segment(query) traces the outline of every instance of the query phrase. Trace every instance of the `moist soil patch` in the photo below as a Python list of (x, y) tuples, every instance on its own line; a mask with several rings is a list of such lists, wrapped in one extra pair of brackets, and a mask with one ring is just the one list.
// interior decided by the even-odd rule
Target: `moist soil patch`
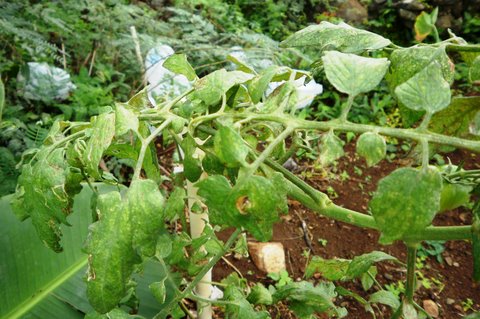
[[(385, 246), (378, 244), (379, 232), (360, 228), (327, 218), (310, 211), (295, 201), (289, 201), (290, 213), (274, 226), (273, 241), (282, 243), (285, 249), (287, 270), (294, 280), (302, 280), (308, 259), (315, 255), (324, 258), (340, 258), (351, 259), (356, 256), (376, 250), (384, 251), (406, 263), (406, 247), (401, 243)], [(437, 256), (430, 256), (418, 263), (417, 275), (419, 287), (414, 298), (421, 306), (424, 300), (432, 300), (439, 306), (439, 318), (451, 319), (460, 318), (474, 311), (480, 311), (480, 287), (474, 283), (472, 277), (473, 263), (471, 243), (467, 241), (451, 241), (443, 243), (445, 251), (438, 256), (441, 262), (437, 260)], [(345, 157), (340, 159), (337, 166), (325, 171), (312, 161), (301, 161), (295, 169), (295, 173), (304, 178), (308, 183), (329, 195), (337, 205), (361, 212), (367, 213), (368, 202), (380, 179), (399, 167), (412, 165), (413, 161), (406, 156), (397, 157), (390, 161), (384, 160), (374, 167), (368, 169), (365, 162), (355, 152), (355, 142), (345, 145)], [(398, 291), (405, 279), (406, 269), (387, 262), (377, 264), (378, 271), (377, 280), (381, 286), (390, 285), (391, 289)], [(230, 255), (225, 257), (250, 283), (261, 282), (267, 286), (275, 283), (258, 270), (249, 258), (237, 259)], [(438, 215), (434, 221), (434, 225), (471, 225), (471, 214), (468, 210), (461, 208)], [(480, 156), (466, 151), (458, 150), (445, 156), (454, 164), (462, 164), (465, 169), (480, 169)], [(348, 318), (372, 318), (357, 301), (348, 297), (338, 297), (335, 304), (348, 308)], [(368, 296), (378, 290), (374, 285), (368, 292), (364, 291), (359, 280), (352, 282), (335, 282), (369, 300)], [(232, 266), (222, 260), (215, 267), (213, 271), (215, 281), (219, 281), (235, 271)], [(296, 318), (285, 305), (269, 308), (273, 318)], [(382, 305), (375, 309), (378, 318), (389, 318), (391, 314), (390, 310)], [(217, 235), (225, 241), (233, 230), (224, 230)], [(321, 281), (321, 274), (316, 274), (312, 280)], [(218, 309), (215, 316), (222, 318), (222, 313)], [(302, 229), (302, 221), (307, 226)], [(328, 318), (321, 315), (317, 318)]]

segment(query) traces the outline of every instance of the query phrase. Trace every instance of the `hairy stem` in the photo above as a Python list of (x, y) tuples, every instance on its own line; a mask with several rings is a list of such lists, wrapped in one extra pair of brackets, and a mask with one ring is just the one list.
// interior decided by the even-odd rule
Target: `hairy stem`
[[(431, 143), (442, 144), (464, 149), (468, 149), (473, 151), (480, 152), (480, 141), (474, 141), (416, 129), (404, 129), (361, 124), (349, 122), (342, 122), (337, 120), (325, 121), (320, 122), (300, 119), (289, 116), (285, 114), (259, 114), (244, 112), (246, 113), (229, 113), (217, 114), (217, 113), (199, 117), (191, 121), (189, 126), (191, 132), (200, 124), (207, 121), (212, 120), (221, 116), (225, 117), (240, 118), (248, 118), (252, 121), (269, 121), (283, 124), (286, 126), (293, 126), (297, 129), (313, 130), (328, 131), (332, 129), (336, 131), (360, 133), (376, 131), (379, 134), (404, 139), (409, 139), (417, 141), (424, 139)], [(154, 119), (160, 116), (153, 114), (145, 115), (138, 117), (141, 119)]]
[[(286, 179), (291, 183), (291, 186), (288, 195), (312, 210), (325, 216), (360, 227), (374, 229), (378, 229), (372, 216), (344, 208), (333, 204), (327, 195), (317, 190), (295, 175), (281, 165), (267, 158), (265, 162), (269, 167), (283, 174)], [(472, 240), (472, 226), (431, 226), (412, 234), (407, 234), (403, 239), (410, 242), (426, 240)], [(200, 126), (198, 130), (215, 136), (216, 131), (206, 126)]]

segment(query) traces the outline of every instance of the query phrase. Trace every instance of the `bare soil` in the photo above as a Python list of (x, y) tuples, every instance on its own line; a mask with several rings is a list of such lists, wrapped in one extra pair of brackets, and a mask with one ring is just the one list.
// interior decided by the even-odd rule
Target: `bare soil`
[[(313, 250), (308, 256), (316, 255), (326, 258), (350, 258), (376, 250), (384, 251), (406, 262), (406, 248), (402, 243), (386, 246), (378, 244), (379, 232), (360, 228), (326, 218), (310, 211), (297, 202), (290, 201), (290, 213), (274, 226), (274, 233), (272, 241), (281, 242), (284, 246), (286, 255), (288, 272), (295, 281), (303, 278), (309, 249), (301, 225), (303, 219), (306, 223)], [(472, 281), (473, 262), (470, 241), (451, 241), (444, 244), (446, 250), (442, 253), (443, 263), (439, 263), (435, 257), (428, 257), (422, 264), (422, 268), (416, 274), (428, 279), (423, 282), (418, 279), (419, 285), (415, 299), (421, 306), (424, 300), (433, 300), (439, 306), (440, 318), (450, 319), (461, 318), (471, 312), (480, 310), (480, 287)], [(355, 154), (355, 143), (351, 142), (345, 146), (346, 154), (331, 172), (322, 171), (313, 161), (300, 162), (296, 173), (304, 177), (306, 181), (320, 190), (333, 196), (333, 201), (338, 205), (366, 213), (369, 200), (379, 180), (398, 167), (411, 165), (413, 160), (401, 155), (390, 161), (384, 160), (375, 167), (367, 168), (365, 161)], [(262, 282), (266, 285), (273, 284), (272, 280), (258, 270), (249, 258), (237, 259), (230, 255), (226, 258), (251, 282)], [(382, 286), (389, 284), (397, 285), (405, 279), (406, 270), (390, 263), (379, 263), (377, 279)], [(471, 213), (463, 208), (442, 214), (436, 217), (433, 225), (467, 225), (471, 223)], [(445, 156), (455, 164), (463, 163), (466, 169), (480, 169), (480, 157), (467, 151), (458, 150)], [(348, 318), (373, 318), (359, 303), (352, 299), (338, 297), (336, 303), (347, 308), (349, 313)], [(214, 269), (214, 280), (219, 281), (235, 270), (222, 260)], [(336, 282), (368, 299), (368, 295), (376, 291), (374, 286), (366, 293), (359, 282)], [(270, 309), (273, 318), (296, 318), (284, 304)], [(376, 311), (378, 318), (390, 318), (390, 312), (386, 307), (380, 306)], [(226, 230), (218, 234), (223, 241), (229, 236), (232, 230)], [(469, 298), (473, 304), (469, 307)], [(317, 280), (322, 280), (318, 274)]]

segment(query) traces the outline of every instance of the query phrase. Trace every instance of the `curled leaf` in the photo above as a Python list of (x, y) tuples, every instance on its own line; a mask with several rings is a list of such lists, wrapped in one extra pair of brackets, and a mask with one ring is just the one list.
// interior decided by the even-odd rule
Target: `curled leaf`
[(365, 158), (368, 166), (374, 166), (384, 158), (386, 154), (386, 143), (383, 137), (375, 133), (370, 132), (366, 132), (361, 135), (357, 141), (356, 150), (359, 155)]
[(335, 135), (333, 131), (329, 131), (329, 132), (323, 135), (321, 139), (320, 148), (320, 161), (322, 165), (326, 166), (332, 163), (336, 160), (344, 155), (343, 144), (342, 140)]

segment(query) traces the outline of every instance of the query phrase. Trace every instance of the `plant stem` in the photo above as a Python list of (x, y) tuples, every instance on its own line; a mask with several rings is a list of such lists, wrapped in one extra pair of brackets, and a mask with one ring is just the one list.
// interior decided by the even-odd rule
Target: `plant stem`
[(425, 172), (428, 170), (429, 162), (429, 148), (428, 141), (424, 139), (421, 140), (422, 152), (422, 171)]
[(171, 123), (173, 119), (171, 118), (167, 118), (160, 126), (155, 129), (153, 133), (152, 133), (145, 139), (141, 141), (142, 145), (140, 151), (137, 161), (133, 176), (132, 181), (139, 179), (147, 149), (148, 149), (150, 143)]
[[(226, 117), (229, 116), (235, 118), (249, 118), (253, 121), (270, 121), (284, 124), (286, 126), (293, 126), (297, 129), (313, 130), (328, 131), (332, 129), (336, 131), (360, 133), (376, 131), (379, 134), (404, 139), (409, 139), (419, 141), (425, 138), (428, 142), (438, 144), (449, 145), (457, 148), (468, 149), (473, 151), (480, 152), (480, 141), (474, 141), (416, 129), (405, 129), (385, 127), (380, 127), (373, 125), (360, 124), (349, 122), (342, 122), (337, 120), (325, 121), (320, 122), (300, 119), (289, 116), (285, 114), (259, 114), (246, 112), (234, 114), (230, 113), (218, 114), (217, 113), (196, 118), (190, 122), (190, 130), (195, 128), (201, 123), (222, 116)], [(147, 116), (145, 115), (138, 117), (141, 119), (155, 119), (159, 115), (152, 114)]]
[(85, 135), (85, 131), (83, 130), (78, 132), (77, 132), (66, 137), (61, 140), (58, 141), (49, 146), (50, 147), (53, 149), (54, 149), (68, 142), (76, 139)]
[(281, 134), (276, 137), (260, 155), (256, 159), (251, 165), (249, 169), (253, 174), (258, 168), (267, 158), (274, 150), (277, 145), (283, 141), (293, 132), (295, 128), (293, 127), (287, 127)]
[(440, 43), (441, 41), (437, 28), (434, 25), (433, 28), (433, 36), (436, 43)]
[[(288, 195), (297, 200), (313, 211), (328, 217), (357, 226), (374, 229), (378, 229), (372, 216), (344, 208), (333, 204), (327, 195), (317, 190), (295, 175), (281, 165), (269, 159), (265, 159), (265, 164), (284, 175), (291, 185)], [(411, 242), (427, 240), (472, 240), (472, 226), (431, 226), (412, 234), (407, 234), (403, 239)], [(200, 126), (198, 130), (215, 136), (216, 131), (206, 126)]]
[(194, 89), (192, 88), (184, 92), (180, 95), (175, 98), (166, 105), (165, 108), (162, 109), (163, 112), (168, 112), (171, 108), (185, 97), (194, 91)]
[(349, 95), (345, 106), (339, 118), (342, 123), (347, 122), (347, 120), (348, 114), (353, 104), (355, 96), (353, 95)]
[(134, 42), (136, 56), (143, 76), (143, 83), (145, 86), (147, 82), (146, 75), (145, 67), (143, 61), (140, 45), (140, 41), (139, 41), (135, 26), (130, 26), (130, 30), (133, 42)]
[(186, 298), (205, 303), (217, 304), (222, 305), (238, 305), (238, 303), (232, 302), (234, 301), (220, 300), (215, 300), (203, 298), (197, 295), (193, 294), (188, 294), (186, 297)]
[(480, 52), (480, 45), (467, 45), (451, 44), (447, 44), (446, 49), (449, 52)]
[(406, 300), (410, 304), (414, 304), (413, 296), (414, 296), (416, 280), (415, 270), (417, 250), (417, 243), (413, 244), (407, 244), (407, 277), (405, 295)]
[(234, 243), (237, 238), (242, 231), (242, 229), (236, 229), (229, 238), (221, 250), (214, 256), (210, 260), (200, 271), (192, 281), (183, 291), (181, 294), (175, 297), (156, 315), (155, 315), (154, 319), (162, 319), (166, 317), (173, 306), (192, 292), (193, 288), (201, 281), (203, 277), (221, 258), (229, 249)]
[(428, 127), (428, 125), (431, 119), (433, 114), (431, 112), (427, 112), (424, 117), (419, 127), (418, 128), (419, 131), (427, 131)]

